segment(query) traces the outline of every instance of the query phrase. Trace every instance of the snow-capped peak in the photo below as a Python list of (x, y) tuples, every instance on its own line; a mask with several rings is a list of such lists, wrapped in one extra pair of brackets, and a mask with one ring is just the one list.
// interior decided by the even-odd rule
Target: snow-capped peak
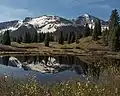
[(90, 14), (83, 14), (83, 17), (87, 17), (88, 19), (89, 15)]

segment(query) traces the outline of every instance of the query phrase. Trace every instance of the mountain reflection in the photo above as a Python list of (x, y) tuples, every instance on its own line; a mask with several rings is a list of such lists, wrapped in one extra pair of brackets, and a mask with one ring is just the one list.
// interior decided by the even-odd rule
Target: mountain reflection
[(76, 72), (79, 75), (85, 75), (85, 76), (89, 74), (90, 73), (92, 74), (93, 78), (99, 79), (101, 69), (99, 68), (101, 67), (95, 66), (88, 66), (90, 65), (82, 61), (77, 57), (73, 56), (22, 56), (14, 57), (8, 56), (2, 57), (1, 55), (0, 60), (0, 64), (7, 66), (17, 67), (27, 71), (32, 70), (30, 71), (35, 71), (43, 73), (49, 73), (53, 74), (61, 72), (67, 71), (67, 70)]

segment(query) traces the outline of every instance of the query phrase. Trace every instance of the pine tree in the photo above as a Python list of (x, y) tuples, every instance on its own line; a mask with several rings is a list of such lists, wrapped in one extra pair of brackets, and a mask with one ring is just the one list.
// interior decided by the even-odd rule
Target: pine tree
[(46, 47), (49, 47), (49, 34), (48, 32), (45, 36), (45, 41), (44, 42)]
[(25, 32), (24, 39), (24, 41), (22, 42), (27, 43), (31, 43), (32, 39), (31, 41), (31, 34), (29, 32)]
[(33, 36), (33, 38), (32, 42), (38, 43), (37, 42), (38, 40), (37, 31), (36, 31)]
[(71, 42), (71, 32), (68, 33), (67, 43), (70, 44)]
[(112, 11), (109, 22), (109, 28), (110, 30), (114, 29), (115, 26), (119, 25), (119, 21), (120, 21), (119, 15), (116, 9)]
[(108, 42), (107, 38), (108, 40), (108, 32), (109, 32), (107, 28), (102, 32), (102, 39), (104, 44), (107, 45), (108, 44), (107, 40)]
[(74, 43), (75, 41), (75, 33), (73, 31), (71, 34), (71, 43)]
[(98, 36), (101, 36), (102, 35), (101, 30), (101, 24), (100, 19), (97, 19), (97, 30)]
[(86, 37), (90, 35), (90, 29), (87, 23), (85, 29), (84, 37)]
[(40, 32), (38, 35), (38, 42), (41, 43), (42, 41), (42, 36)]
[(64, 44), (63, 32), (61, 30), (59, 38), (59, 42), (57, 43), (61, 44)]
[(98, 40), (98, 36), (97, 29), (97, 22), (95, 22), (95, 25), (94, 30), (92, 36), (92, 40), (96, 40), (94, 41)]
[(119, 27), (117, 26), (112, 30), (111, 39), (111, 40), (109, 44), (110, 51), (115, 51), (119, 48), (118, 44), (119, 46), (118, 42), (120, 41), (118, 41), (119, 39), (117, 35), (119, 31)]
[(5, 45), (11, 45), (10, 35), (9, 34), (9, 30), (5, 31), (5, 32), (3, 36), (2, 44)]
[(76, 31), (75, 40), (76, 44), (78, 44), (79, 43), (78, 34)]
[(119, 23), (119, 15), (116, 9), (114, 10), (113, 10), (111, 15), (110, 18), (109, 22), (110, 20), (109, 25), (110, 30), (109, 28), (110, 32), (109, 30), (108, 41), (108, 45), (111, 51), (115, 51), (115, 50), (119, 49), (120, 46), (118, 46), (119, 44), (119, 40), (120, 36), (119, 38), (120, 34), (119, 32), (120, 30), (119, 26), (120, 28)]
[(21, 41), (21, 38), (19, 37), (18, 36), (17, 41), (20, 45)]

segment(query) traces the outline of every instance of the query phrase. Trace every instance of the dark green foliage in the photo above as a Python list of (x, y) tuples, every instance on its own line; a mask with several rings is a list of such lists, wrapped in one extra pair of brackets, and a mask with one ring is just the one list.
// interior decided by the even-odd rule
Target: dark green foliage
[(54, 38), (53, 33), (49, 33), (49, 41), (54, 41)]
[(71, 43), (74, 43), (75, 41), (75, 32), (71, 32)]
[(97, 30), (98, 36), (99, 36), (103, 35), (101, 33), (101, 23), (99, 18), (97, 21)]
[(37, 42), (38, 40), (37, 31), (36, 31), (33, 36), (33, 38), (32, 42), (38, 43)]
[(97, 29), (97, 22), (95, 22), (95, 25), (94, 30), (92, 34), (92, 40), (96, 40), (94, 41), (98, 40), (98, 36)]
[(106, 28), (102, 33), (102, 39), (104, 44), (107, 45), (108, 45), (108, 36), (109, 30)]
[(46, 33), (42, 33), (42, 41), (45, 41)]
[(71, 42), (71, 32), (68, 33), (67, 43), (70, 44)]
[(120, 21), (119, 15), (116, 9), (112, 11), (109, 22), (109, 26), (110, 30), (114, 29), (115, 26), (119, 25), (119, 21)]
[(75, 42), (78, 43), (79, 43), (78, 33), (76, 32), (75, 38)]
[(66, 42), (68, 39), (68, 34), (66, 34), (65, 39)]
[(84, 37), (86, 37), (90, 35), (90, 29), (87, 23), (85, 29)]
[(17, 38), (17, 43), (21, 44), (20, 43), (22, 42), (20, 37)]
[(5, 32), (3, 36), (2, 44), (5, 45), (11, 45), (10, 35), (9, 34), (9, 30), (5, 31)]
[(43, 33), (39, 33), (38, 36), (38, 40), (39, 44), (40, 42), (44, 42), (45, 38), (45, 34)]
[(119, 41), (119, 36), (117, 36), (118, 32), (120, 31), (118, 26), (116, 26), (112, 31), (111, 29), (112, 33), (111, 31), (112, 35), (111, 33), (111, 39), (109, 45), (110, 51), (114, 51), (118, 50), (119, 46), (118, 47), (119, 43), (118, 45)]
[(96, 19), (95, 24), (95, 25), (92, 35), (92, 39), (96, 41), (97, 39), (98, 41), (98, 36), (102, 35), (101, 34), (101, 23), (99, 19)]
[(23, 42), (26, 43), (31, 43), (32, 39), (31, 41), (31, 34), (29, 32), (25, 32), (24, 38)]
[(46, 47), (49, 47), (49, 34), (48, 32), (45, 36), (45, 40), (44, 43)]
[(16, 37), (12, 37), (12, 41), (15, 42), (17, 41)]
[(39, 43), (43, 42), (42, 37), (42, 33), (39, 33), (38, 36), (38, 41)]
[(61, 30), (59, 38), (59, 42), (57, 43), (61, 44), (64, 44), (63, 32)]
[(114, 10), (113, 10), (111, 15), (110, 18), (110, 24), (109, 25), (110, 29), (108, 37), (108, 44), (111, 51), (115, 51), (119, 49), (120, 48), (119, 43), (120, 39), (119, 41), (120, 35), (120, 27), (119, 23), (120, 19), (119, 21), (119, 15), (116, 9)]

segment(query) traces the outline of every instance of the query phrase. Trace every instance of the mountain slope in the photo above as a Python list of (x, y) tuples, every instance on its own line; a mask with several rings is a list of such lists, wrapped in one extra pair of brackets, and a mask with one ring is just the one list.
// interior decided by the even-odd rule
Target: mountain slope
[[(94, 24), (97, 18), (98, 20), (99, 18), (96, 17), (88, 14), (84, 14), (76, 18), (75, 22), (76, 24), (85, 25), (87, 23), (88, 23), (90, 28), (94, 28)], [(106, 28), (107, 27), (108, 29), (108, 22), (100, 19), (101, 23), (102, 28)]]
[[(80, 26), (84, 26), (87, 22), (88, 23), (90, 28), (94, 28), (94, 23), (96, 19), (98, 19), (97, 17), (87, 14), (83, 14), (85, 15), (82, 15), (76, 18), (74, 22), (58, 16), (51, 16), (45, 15), (38, 17), (33, 17), (35, 18), (29, 17), (24, 18), (26, 19), (19, 21), (21, 20), (18, 20), (7, 22), (0, 23), (0, 32), (3, 31), (8, 30), (15, 31), (21, 29), (20, 27), (27, 26), (28, 30), (30, 25), (31, 27), (31, 25), (35, 28), (38, 33), (43, 32), (43, 33), (52, 32), (56, 32), (58, 30), (64, 28), (62, 27), (67, 27), (67, 29), (71, 27), (69, 26), (74, 26), (75, 28), (74, 24), (76, 24)], [(107, 27), (108, 29), (108, 22), (107, 22), (103, 20), (101, 20), (102, 29), (103, 29)]]

